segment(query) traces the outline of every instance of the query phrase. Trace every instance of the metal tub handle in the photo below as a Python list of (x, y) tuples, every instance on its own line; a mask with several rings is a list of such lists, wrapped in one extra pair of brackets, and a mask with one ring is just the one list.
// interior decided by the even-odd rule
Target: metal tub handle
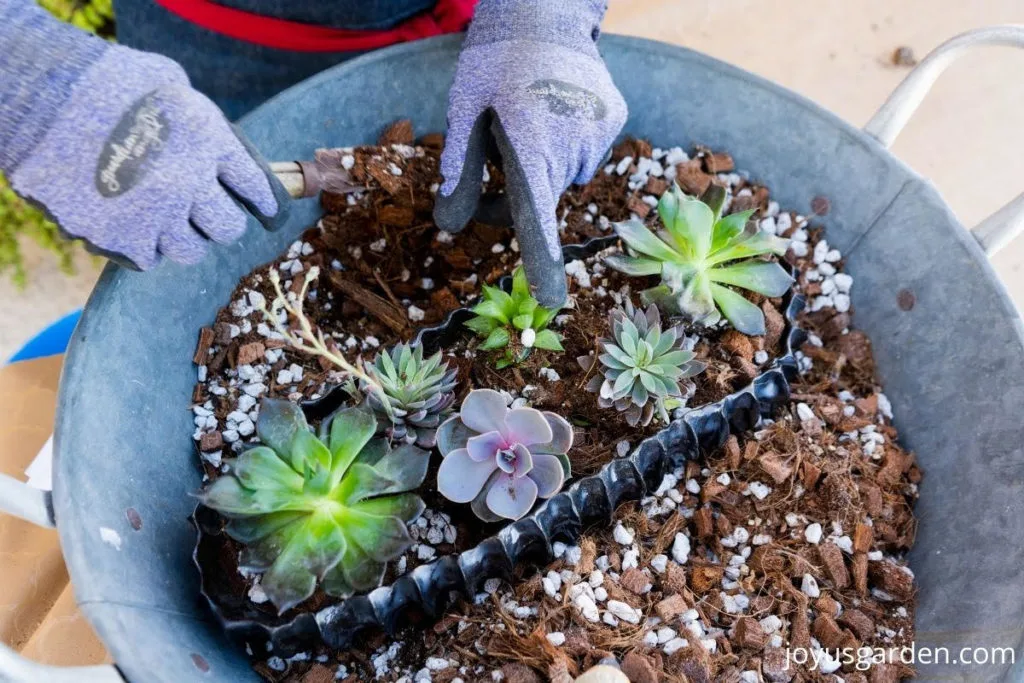
[[(23, 657), (0, 642), (0, 683), (36, 683), (41, 680), (50, 683), (125, 683), (115, 666), (109, 665), (82, 667), (55, 667), (38, 664)], [(56, 528), (50, 492), (38, 490), (12, 477), (0, 473), (0, 512), (15, 516), (44, 528)]]
[[(939, 77), (949, 65), (965, 53), (978, 46), (1004, 46), (1024, 48), (1024, 25), (1001, 25), (971, 30), (952, 38), (928, 54), (894, 91), (866, 125), (864, 131), (882, 143), (886, 148), (890, 147)], [(990, 258), (1024, 231), (1024, 193), (975, 226), (971, 232)]]

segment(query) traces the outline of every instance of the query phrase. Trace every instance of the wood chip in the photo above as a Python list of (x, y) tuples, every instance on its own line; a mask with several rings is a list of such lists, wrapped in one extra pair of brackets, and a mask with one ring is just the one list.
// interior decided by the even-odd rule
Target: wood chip
[(735, 170), (735, 164), (733, 158), (728, 153), (714, 153), (705, 155), (704, 159), (709, 173), (727, 173)]
[(669, 622), (677, 616), (685, 612), (690, 608), (687, 602), (681, 594), (673, 594), (657, 603), (654, 609), (658, 616), (665, 622)]
[(339, 272), (331, 272), (330, 279), (334, 287), (364, 308), (368, 314), (401, 336), (406, 336), (409, 329), (409, 322), (406, 312), (398, 308), (394, 304), (351, 280), (345, 279)]
[(263, 358), (266, 350), (263, 342), (253, 342), (239, 346), (236, 361), (237, 365), (249, 365)]
[(850, 582), (850, 577), (846, 567), (842, 552), (833, 542), (823, 542), (818, 547), (819, 557), (824, 565), (828, 578), (834, 588), (840, 590), (846, 588)]
[(775, 351), (779, 343), (785, 330), (786, 324), (785, 318), (779, 312), (770, 302), (764, 301), (761, 305), (761, 309), (765, 316), (765, 323), (766, 331), (764, 345), (766, 350), (770, 352)]
[(200, 330), (197, 346), (193, 358), (193, 363), (200, 365), (206, 365), (209, 360), (209, 350), (213, 343), (215, 338), (215, 333), (213, 328), (203, 326)]
[(897, 599), (903, 601), (911, 599), (914, 593), (913, 577), (899, 566), (887, 560), (869, 563), (869, 576), (874, 586), (888, 593)]
[(639, 196), (633, 195), (629, 197), (627, 204), (627, 208), (642, 219), (646, 218), (653, 208), (640, 198)]
[(873, 530), (872, 526), (861, 523), (856, 524), (852, 540), (854, 552), (866, 552), (870, 551), (873, 543)]
[(691, 579), (691, 585), (694, 592), (699, 595), (704, 595), (710, 591), (719, 589), (724, 572), (723, 567), (715, 565), (705, 565), (693, 568)]
[(794, 471), (793, 464), (793, 458), (777, 453), (766, 453), (758, 459), (760, 468), (777, 484), (782, 484), (789, 480)]
[(656, 669), (651, 659), (636, 652), (632, 651), (626, 655), (622, 662), (621, 667), (623, 673), (627, 676), (631, 683), (657, 683), (660, 679)]
[(827, 648), (841, 648), (847, 639), (846, 635), (831, 616), (825, 614), (821, 614), (814, 620), (813, 627), (813, 635), (819, 642)]
[(693, 518), (695, 525), (698, 538), (704, 540), (714, 537), (715, 533), (713, 514), (711, 508), (706, 506), (702, 506), (695, 511)]
[(619, 582), (622, 587), (634, 594), (639, 596), (649, 592), (652, 585), (650, 578), (641, 570), (637, 568), (631, 568), (623, 573), (620, 578)]
[(413, 126), (411, 121), (407, 119), (403, 119), (390, 124), (382, 133), (379, 138), (378, 144), (381, 146), (389, 146), (394, 144), (413, 145), (415, 139)]
[(214, 452), (222, 448), (224, 443), (221, 432), (217, 431), (204, 433), (201, 437), (200, 442), (200, 450), (205, 453)]
[(866, 553), (856, 553), (853, 558), (851, 565), (853, 585), (857, 592), (863, 597), (867, 595), (868, 589), (868, 559)]
[(756, 620), (748, 617), (742, 617), (735, 622), (733, 640), (734, 643), (739, 647), (756, 650), (763, 649), (767, 639), (767, 635)]
[(839, 622), (848, 627), (863, 641), (871, 639), (875, 634), (875, 624), (873, 620), (861, 611), (856, 609), (847, 609), (839, 618)]

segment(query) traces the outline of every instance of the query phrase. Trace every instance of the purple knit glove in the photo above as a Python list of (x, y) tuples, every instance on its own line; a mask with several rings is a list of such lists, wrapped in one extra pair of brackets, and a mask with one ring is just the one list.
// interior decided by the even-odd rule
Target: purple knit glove
[(94, 250), (145, 271), (165, 257), (185, 264), (201, 260), (209, 240), (228, 244), (245, 232), (247, 210), (266, 222), (283, 218), (285, 191), (252, 154), (213, 102), (191, 88), (183, 68), (167, 58), (105, 43), (27, 8), (0, 12), (0, 19), (22, 23), (17, 32), (1, 28), (0, 87), (0, 141), (7, 143), (0, 164), (18, 193), (43, 206), (68, 236), (85, 240)]
[(485, 157), (498, 155), (507, 179), (507, 199), (527, 274), (542, 306), (561, 306), (567, 295), (560, 245), (556, 209), (560, 196), (572, 182), (587, 183), (600, 167), (627, 117), (627, 108), (595, 46), (607, 2), (600, 0), (481, 0), (467, 35), (450, 95), (447, 142), (440, 165), (445, 181), (436, 200), (435, 219), (442, 229), (455, 232), (464, 228), (478, 208)]

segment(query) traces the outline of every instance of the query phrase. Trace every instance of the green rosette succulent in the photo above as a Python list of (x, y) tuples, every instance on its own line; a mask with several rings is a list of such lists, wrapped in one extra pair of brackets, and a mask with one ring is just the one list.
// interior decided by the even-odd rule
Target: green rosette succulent
[(542, 307), (532, 295), (524, 269), (520, 266), (513, 272), (513, 285), (511, 295), (494, 286), (483, 285), (482, 301), (472, 309), (474, 317), (464, 324), (484, 340), (479, 349), (486, 351), (504, 351), (495, 362), (498, 369), (524, 361), (535, 348), (559, 352), (563, 352), (560, 335), (547, 328), (559, 310)]
[(751, 218), (753, 210), (721, 216), (726, 191), (713, 184), (702, 199), (687, 197), (676, 184), (673, 189), (662, 196), (657, 209), (665, 229), (653, 232), (637, 219), (615, 224), (614, 229), (627, 247), (628, 255), (612, 255), (605, 260), (609, 266), (629, 275), (640, 276), (661, 275), (662, 284), (643, 293), (643, 301), (656, 303), (670, 314), (683, 314), (700, 323), (710, 325), (718, 323), (723, 315), (739, 331), (748, 335), (765, 335), (765, 321), (762, 311), (733, 288), (745, 289), (770, 297), (782, 296), (790, 287), (794, 279), (776, 262), (759, 258), (768, 255), (784, 255), (789, 242), (761, 230)]
[(451, 412), (455, 398), (454, 389), (457, 383), (457, 370), (442, 362), (442, 355), (440, 351), (425, 360), (422, 346), (399, 344), (390, 351), (379, 353), (373, 364), (366, 368), (366, 372), (379, 387), (380, 391), (366, 391), (367, 401), (377, 415), (380, 427), (393, 440), (414, 443), (423, 448), (432, 448), (436, 442), (436, 432), (441, 423)]
[(669, 419), (669, 410), (681, 404), (683, 382), (705, 370), (705, 364), (695, 359), (695, 353), (684, 348), (686, 337), (680, 325), (663, 330), (658, 309), (653, 303), (645, 310), (636, 309), (627, 299), (624, 308), (615, 308), (608, 314), (612, 337), (598, 340), (600, 353), (581, 356), (577, 360), (583, 369), (594, 374), (588, 382), (587, 390), (597, 394), (600, 407), (614, 407), (623, 413), (631, 426), (648, 425), (656, 413), (667, 423)]
[(288, 401), (263, 399), (256, 430), (263, 443), (226, 462), (229, 470), (199, 494), (201, 502), (227, 518), (226, 534), (245, 545), (239, 559), (240, 569), (262, 573), (261, 586), (280, 614), (312, 596), (318, 583), (328, 595), (343, 597), (377, 588), (385, 572), (385, 563), (401, 555), (413, 542), (407, 528), (424, 510), (424, 502), (411, 491), (424, 482), (430, 453), (408, 444), (392, 449), (387, 440), (374, 437), (378, 424), (372, 412), (364, 407), (343, 408), (322, 423), (319, 436), (311, 430), (300, 407)]

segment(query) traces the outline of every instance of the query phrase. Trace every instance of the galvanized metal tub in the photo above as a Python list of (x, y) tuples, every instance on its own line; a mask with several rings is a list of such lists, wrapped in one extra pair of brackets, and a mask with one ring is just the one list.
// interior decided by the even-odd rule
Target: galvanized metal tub
[[(905, 446), (917, 452), (926, 473), (917, 510), (921, 525), (911, 562), (919, 583), (918, 646), (947, 646), (955, 658), (961, 647), (1008, 647), (1024, 659), (1024, 545), (1018, 538), (1024, 515), (1024, 343), (1020, 317), (988, 262), (979, 238), (990, 251), (1007, 241), (1022, 218), (1023, 195), (971, 236), (930, 185), (885, 149), (946, 63), (971, 44), (996, 42), (1024, 46), (1024, 28), (1003, 27), (970, 34), (946, 45), (923, 63), (863, 132), (808, 101), (757, 77), (689, 50), (638, 39), (610, 36), (602, 38), (602, 53), (632, 109), (626, 132), (664, 145), (700, 143), (727, 150), (787, 207), (810, 213), (810, 200), (819, 195), (829, 198), (828, 240), (843, 252), (855, 281), (856, 326), (869, 333)], [(79, 604), (113, 655), (120, 674), (130, 681), (258, 681), (243, 653), (229, 644), (200, 600), (191, 554), (195, 537), (188, 520), (200, 482), (186, 408), (195, 376), (190, 357), (197, 328), (210, 322), (240, 277), (277, 254), (320, 215), (316, 200), (299, 201), (285, 229), (268, 234), (254, 224), (239, 244), (216, 248), (201, 265), (187, 269), (169, 264), (148, 275), (108, 267), (89, 301), (66, 358), (56, 430), (55, 488), (52, 499), (0, 478), (0, 508), (48, 525), (56, 521)], [(282, 93), (245, 118), (241, 126), (269, 159), (309, 159), (316, 148), (373, 142), (386, 122), (410, 117), (420, 132), (444, 129), (446, 96), (459, 50), (459, 37), (442, 37), (381, 51), (334, 68)], [(0, 680), (121, 680), (115, 668), (45, 669), (0, 649)], [(924, 678), (990, 680), (1020, 676), (1022, 665), (919, 665)], [(101, 527), (117, 531), (121, 547), (101, 540)], [(129, 508), (142, 520), (138, 530), (127, 518)]]

